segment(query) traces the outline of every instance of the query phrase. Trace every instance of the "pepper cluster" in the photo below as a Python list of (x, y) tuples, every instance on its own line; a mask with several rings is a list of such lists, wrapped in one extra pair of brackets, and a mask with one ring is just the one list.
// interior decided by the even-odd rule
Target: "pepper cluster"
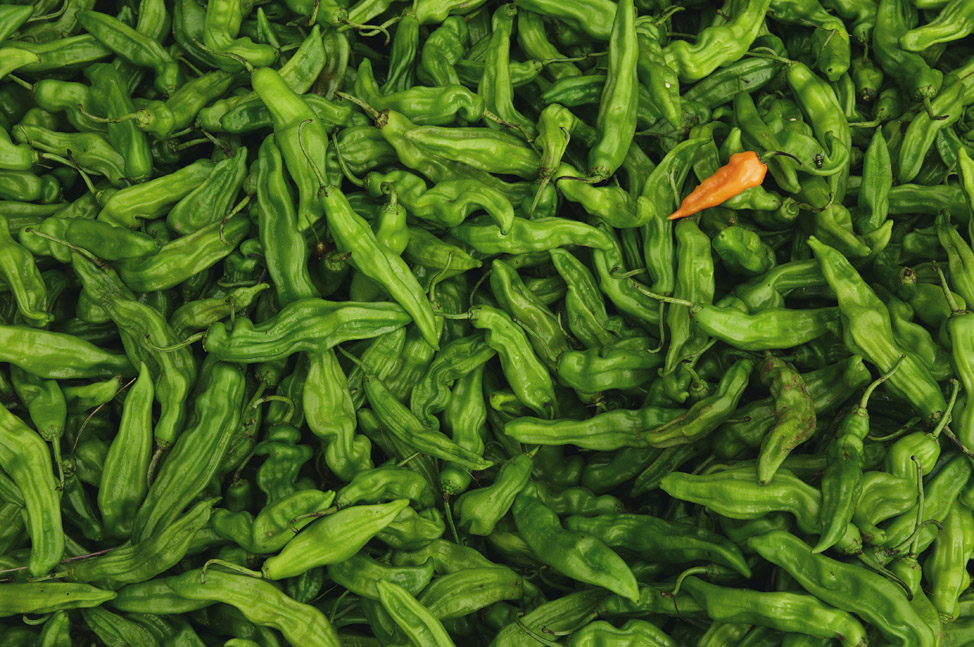
[(132, 647), (614, 646), (974, 646), (974, 314), (974, 1), (962, 0), (518, 0), (509, 4), (476, 0), (13, 0), (0, 6), (0, 645)]

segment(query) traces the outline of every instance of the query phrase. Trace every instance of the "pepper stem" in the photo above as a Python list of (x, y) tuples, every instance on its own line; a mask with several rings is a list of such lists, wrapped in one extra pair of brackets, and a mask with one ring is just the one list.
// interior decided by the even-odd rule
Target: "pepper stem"
[(332, 506), (324, 510), (300, 515), (299, 515), (291, 519), (289, 523), (290, 530), (296, 534), (301, 530), (296, 527), (296, 522), (306, 519), (313, 519), (332, 514), (338, 511), (338, 506)]
[(292, 399), (282, 395), (267, 395), (261, 397), (258, 401), (252, 404), (252, 408), (258, 408), (261, 404), (274, 401), (283, 402), (287, 408), (286, 413), (283, 420), (284, 424), (289, 424), (293, 416), (295, 408), (294, 402)]
[(781, 155), (791, 158), (798, 163), (800, 167), (804, 167), (804, 166), (800, 159), (796, 156), (787, 152), (778, 150), (768, 151), (759, 156), (759, 160), (765, 165), (769, 159), (773, 157)]
[(23, 230), (24, 233), (29, 233), (62, 245), (84, 256), (98, 266), (103, 267), (106, 265), (104, 261), (98, 258), (86, 249), (79, 247), (69, 242), (54, 236), (40, 231), (34, 227), (25, 227)]
[(331, 137), (336, 153), (337, 161), (342, 172), (345, 177), (356, 186), (360, 188), (364, 187), (364, 181), (353, 174), (345, 161), (337, 141), (337, 136), (333, 133)]
[(900, 367), (903, 362), (906, 358), (906, 354), (902, 354), (889, 371), (882, 375), (870, 384), (866, 389), (860, 401), (858, 408), (864, 410), (867, 408), (868, 401), (871, 395), (876, 388), (891, 377)]
[(193, 37), (192, 39), (195, 45), (205, 52), (215, 56), (223, 56), (234, 60), (241, 64), (248, 73), (252, 73), (254, 69), (253, 65), (243, 57), (235, 53), (214, 49), (207, 46), (197, 38)]
[(205, 336), (205, 331), (194, 334), (180, 342), (169, 346), (158, 346), (152, 343), (149, 334), (145, 335), (144, 345), (151, 350), (158, 352), (174, 352), (182, 349), (198, 341), (202, 340)]
[(937, 274), (948, 305), (952, 312), (952, 316), (966, 313), (966, 311), (960, 308), (950, 289), (945, 276), (938, 263), (933, 262), (932, 267)]
[(336, 90), (336, 96), (349, 101), (360, 107), (375, 120), (378, 120), (380, 112), (364, 101), (350, 94)]
[(360, 359), (350, 354), (350, 353), (340, 346), (337, 346), (338, 351), (340, 352), (355, 365), (367, 373), (369, 372)]
[(698, 305), (694, 302), (664, 295), (656, 293), (642, 286), (636, 282), (632, 282), (635, 288), (642, 293), (656, 300), (677, 305), (681, 305), (692, 308)]
[(212, 565), (217, 565), (222, 566), (232, 571), (258, 578), (262, 578), (262, 572), (251, 570), (228, 561), (217, 559), (212, 559), (205, 563), (201, 570), (201, 583), (205, 585), (205, 577), (207, 569)]
[(690, 576), (709, 573), (708, 567), (702, 566), (695, 567), (692, 567), (682, 572), (677, 578), (673, 590), (667, 594), (671, 597), (675, 597), (679, 592), (685, 579)]
[(222, 220), (219, 230), (219, 240), (225, 245), (231, 244), (224, 238), (224, 230), (226, 222), (228, 221), (243, 209), (252, 199), (249, 194), (240, 200)]
[(952, 390), (946, 409), (943, 413), (935, 429), (930, 434), (934, 439), (938, 438), (940, 433), (944, 430), (951, 417), (951, 413), (957, 399), (960, 387), (959, 381), (951, 377), (950, 382)]
[(12, 74), (8, 74), (5, 78), (6, 79), (14, 82), (28, 90), (29, 90), (33, 93), (34, 85), (27, 82)]

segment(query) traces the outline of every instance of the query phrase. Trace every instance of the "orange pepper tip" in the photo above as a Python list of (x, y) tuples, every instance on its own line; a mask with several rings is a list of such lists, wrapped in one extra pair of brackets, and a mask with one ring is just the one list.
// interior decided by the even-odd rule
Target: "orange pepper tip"
[(693, 215), (689, 212), (686, 212), (681, 209), (676, 210), (678, 211), (673, 212), (666, 220), (674, 220), (691, 215)]

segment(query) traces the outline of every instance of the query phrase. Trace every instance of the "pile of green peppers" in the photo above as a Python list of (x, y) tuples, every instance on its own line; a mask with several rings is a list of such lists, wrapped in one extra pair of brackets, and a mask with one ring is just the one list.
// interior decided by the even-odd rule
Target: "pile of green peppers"
[[(240, 0), (10, 0), (0, 3), (0, 645), (143, 647), (645, 647), (974, 646), (974, 40), (974, 3), (967, 0)], [(717, 174), (708, 186), (732, 197), (686, 218), (668, 219), (696, 186)], [(736, 186), (725, 164), (749, 150), (768, 172), (760, 186)]]

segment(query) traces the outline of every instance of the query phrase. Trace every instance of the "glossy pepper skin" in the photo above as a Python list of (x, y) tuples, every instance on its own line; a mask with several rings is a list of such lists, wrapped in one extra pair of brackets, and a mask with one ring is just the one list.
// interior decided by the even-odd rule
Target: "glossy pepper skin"
[(353, 304), (346, 302), (333, 302), (311, 298), (293, 302), (284, 307), (277, 315), (260, 324), (255, 324), (244, 318), (238, 318), (232, 331), (228, 331), (222, 322), (214, 324), (207, 330), (203, 342), (204, 349), (225, 361), (252, 363), (281, 359), (295, 352), (321, 350), (350, 339), (371, 338), (403, 326), (410, 321), (409, 316), (398, 305), (389, 303)]
[(62, 582), (41, 582), (39, 583), (5, 583), (0, 586), (3, 603), (0, 607), (0, 616), (7, 617), (24, 614), (39, 613), (50, 613), (61, 610), (96, 607), (115, 598), (115, 592), (97, 588), (86, 584)]
[(840, 539), (858, 506), (863, 487), (863, 442), (869, 431), (869, 413), (867, 407), (869, 397), (876, 387), (888, 378), (884, 375), (867, 389), (859, 403), (847, 414), (828, 448), (828, 464), (822, 476), (821, 488), (823, 497), (820, 517), (822, 533), (818, 542), (812, 550), (819, 554)]
[[(133, 362), (146, 362), (157, 381), (154, 394), (162, 409), (153, 432), (160, 447), (167, 447), (175, 440), (185, 420), (184, 402), (197, 375), (195, 357), (185, 348), (170, 352), (155, 350), (155, 344), (168, 345), (178, 342), (170, 326), (158, 311), (134, 299), (132, 294), (109, 270), (96, 266), (84, 257), (73, 252), (72, 265), (81, 277), (85, 290), (105, 310), (120, 329), (126, 353)], [(145, 344), (146, 337), (152, 345)]]
[(705, 77), (723, 64), (737, 60), (742, 49), (748, 47), (757, 36), (771, 2), (762, 1), (754, 4), (748, 4), (746, 8), (740, 11), (726, 24), (708, 27), (703, 30), (694, 44), (684, 41), (672, 41), (663, 51), (666, 63), (677, 72), (682, 82), (689, 83)]
[(525, 333), (502, 311), (486, 305), (473, 307), (469, 313), (470, 322), (475, 328), (487, 330), (486, 343), (498, 353), (504, 374), (513, 388), (518, 399), (540, 416), (550, 418), (555, 415), (556, 401), (552, 380), (547, 370), (535, 354)]
[(11, 478), (22, 493), (27, 514), (27, 526), (32, 542), (29, 564), (30, 573), (37, 578), (45, 575), (62, 559), (64, 548), (64, 536), (61, 521), (60, 497), (52, 470), (51, 461), (47, 446), (39, 435), (5, 407), (0, 406), (0, 422), (3, 432), (0, 436), (0, 466)]
[(781, 360), (769, 354), (760, 367), (762, 384), (770, 384), (770, 389), (775, 402), (775, 411), (776, 423), (762, 443), (758, 464), (758, 479), (763, 484), (770, 482), (777, 468), (784, 460), (790, 451), (810, 437), (815, 428), (816, 421), (813, 402), (799, 373)]
[[(665, 476), (661, 482), (661, 488), (672, 496), (704, 505), (718, 514), (737, 519), (754, 519), (762, 517), (772, 511), (786, 511), (794, 515), (799, 528), (804, 532), (816, 533), (820, 531), (818, 513), (821, 497), (820, 492), (791, 474), (780, 470), (775, 480), (770, 484), (761, 486), (752, 470), (745, 468), (737, 468), (701, 475), (674, 472)], [(844, 553), (861, 552), (862, 544), (858, 530), (849, 523), (838, 547)]]
[(384, 287), (408, 312), (422, 332), (425, 340), (434, 348), (439, 348), (431, 306), (423, 296), (420, 286), (401, 258), (379, 244), (373, 232), (364, 219), (353, 211), (341, 190), (336, 187), (325, 189), (321, 200), (324, 210), (328, 214), (329, 227), (339, 249), (351, 254), (351, 261), (355, 267)]
[(719, 587), (692, 576), (683, 581), (683, 588), (702, 606), (707, 609), (708, 615), (718, 622), (747, 622), (790, 632), (804, 633), (823, 638), (836, 638), (844, 645), (853, 647), (867, 645), (866, 630), (851, 614), (834, 609), (812, 596), (787, 592), (775, 592), (761, 593), (745, 590)]
[(391, 523), (402, 510), (408, 507), (408, 500), (400, 499), (385, 504), (353, 506), (329, 516), (317, 520), (304, 532), (290, 541), (280, 553), (265, 561), (262, 572), (265, 577), (274, 580), (295, 576), (317, 566), (340, 562), (356, 553), (374, 536)]
[(599, 540), (583, 534), (565, 530), (561, 525), (556, 514), (539, 501), (534, 494), (536, 490), (530, 486), (517, 495), (512, 510), (518, 532), (538, 558), (554, 568), (571, 576), (575, 579), (606, 588), (634, 601), (639, 598), (635, 579), (625, 562), (611, 549)]
[(150, 536), (158, 529), (172, 522), (189, 502), (201, 493), (216, 471), (233, 436), (232, 431), (239, 423), (243, 398), (244, 376), (240, 369), (230, 364), (217, 362), (203, 376), (202, 388), (195, 404), (196, 424), (183, 431), (168, 454), (149, 490), (144, 502), (134, 520), (132, 537), (137, 541)]
[[(839, 307), (843, 320), (843, 339), (850, 349), (876, 363), (883, 372), (888, 372), (904, 353), (893, 341), (888, 311), (885, 306), (844, 257), (833, 249), (811, 237), (809, 243), (815, 253), (823, 273), (839, 299)], [(920, 412), (931, 420), (939, 417), (945, 409), (946, 403), (928, 370), (920, 364), (914, 357), (907, 353), (902, 366), (890, 379), (889, 387), (907, 399)]]
[(20, 313), (29, 325), (42, 327), (48, 323), (51, 315), (47, 311), (47, 289), (33, 256), (10, 235), (7, 219), (0, 214), (0, 274), (13, 293)]
[(98, 507), (101, 513), (103, 525), (108, 536), (125, 537), (131, 534), (134, 517), (148, 489), (146, 480), (141, 476), (148, 471), (151, 458), (153, 441), (152, 428), (152, 404), (154, 396), (154, 388), (148, 367), (142, 362), (139, 369), (138, 377), (126, 395), (118, 432), (109, 449), (102, 467), (100, 487), (98, 493)]
[(877, 627), (888, 640), (921, 646), (935, 645), (936, 641), (932, 630), (917, 616), (900, 588), (882, 576), (864, 569), (854, 568), (825, 556), (812, 554), (810, 548), (798, 538), (784, 531), (773, 531), (767, 534), (750, 538), (747, 543), (763, 557), (785, 569), (806, 590), (825, 602), (845, 611), (853, 612)]
[(256, 578), (212, 569), (203, 574), (197, 569), (167, 580), (168, 587), (184, 600), (207, 604), (219, 602), (232, 605), (237, 608), (249, 619), (256, 624), (275, 628), (282, 632), (289, 642), (317, 647), (339, 647), (341, 643), (335, 630), (324, 614), (312, 606), (296, 602), (269, 583)]
[(590, 149), (588, 159), (590, 177), (597, 182), (603, 181), (615, 173), (621, 165), (636, 130), (636, 108), (638, 104), (638, 94), (635, 90), (638, 86), (637, 68), (638, 54), (638, 43), (635, 24), (636, 12), (634, 5), (630, 0), (621, 0), (616, 9), (609, 44), (609, 75), (602, 92), (596, 126), (599, 136), (594, 146)]
[(903, 49), (898, 41), (909, 31), (909, 18), (916, 10), (907, 3), (900, 0), (881, 0), (878, 5), (872, 43), (876, 58), (886, 75), (893, 79), (912, 99), (934, 98), (943, 83), (943, 73), (930, 67), (920, 55)]
[(731, 567), (748, 578), (751, 572), (738, 548), (723, 537), (700, 528), (682, 527), (682, 525), (647, 515), (640, 515), (621, 513), (609, 513), (596, 516), (570, 516), (565, 521), (566, 528), (594, 536), (613, 548), (630, 550), (674, 562), (687, 562), (703, 559), (714, 561)]

